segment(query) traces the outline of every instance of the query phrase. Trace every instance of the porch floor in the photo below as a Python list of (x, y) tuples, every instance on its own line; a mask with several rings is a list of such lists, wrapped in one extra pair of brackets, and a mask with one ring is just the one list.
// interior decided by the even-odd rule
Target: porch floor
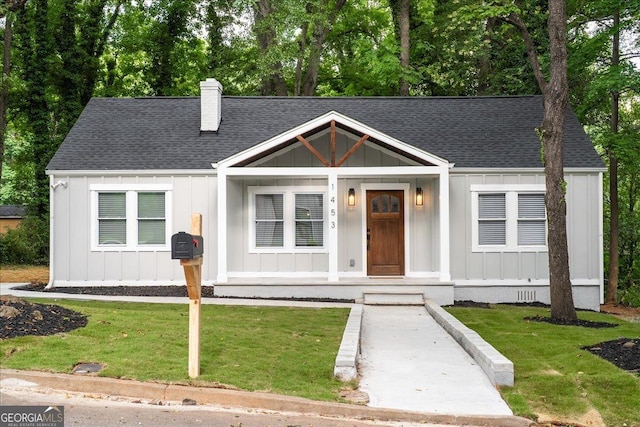
[(326, 285), (356, 285), (377, 286), (392, 285), (390, 286), (407, 285), (411, 285), (422, 286), (427, 285), (432, 286), (436, 285), (453, 286), (454, 282), (450, 281), (441, 281), (436, 278), (421, 278), (401, 276), (368, 276), (366, 277), (342, 277), (336, 282), (330, 281), (325, 277), (229, 277), (227, 283), (220, 283), (220, 285)]
[(345, 300), (353, 300), (357, 302), (363, 302), (365, 294), (419, 295), (435, 301), (443, 306), (453, 304), (454, 288), (454, 283), (442, 281), (435, 278), (421, 278), (397, 276), (391, 277), (342, 277), (336, 282), (330, 281), (325, 277), (230, 277), (226, 283), (214, 283), (214, 292), (215, 296), (257, 298), (297, 298)]

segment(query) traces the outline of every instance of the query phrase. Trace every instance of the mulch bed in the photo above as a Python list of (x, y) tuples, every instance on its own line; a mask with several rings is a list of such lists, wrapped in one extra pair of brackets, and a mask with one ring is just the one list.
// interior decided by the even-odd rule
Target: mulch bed
[[(32, 285), (26, 285), (13, 288), (19, 290), (39, 292), (49, 292), (73, 294), (97, 295), (112, 296), (143, 296), (166, 297), (188, 297), (188, 292), (186, 286), (98, 286), (76, 287), (65, 287), (45, 289), (46, 284), (36, 284)], [(214, 297), (214, 286), (201, 286), (201, 297)]]
[(12, 338), (30, 335), (43, 336), (72, 331), (73, 330), (87, 325), (88, 321), (87, 317), (77, 312), (55, 305), (48, 305), (32, 303), (23, 300), (9, 295), (0, 297), (0, 318), (2, 325), (0, 328), (0, 339)]
[(590, 328), (610, 328), (619, 326), (618, 324), (606, 322), (601, 322), (591, 321), (579, 319), (573, 321), (560, 319), (554, 319), (550, 317), (537, 315), (530, 317), (525, 317), (524, 320), (527, 321), (544, 322), (557, 325), (568, 326), (578, 326)]
[(640, 376), (640, 339), (618, 338), (619, 339), (599, 343), (594, 345), (584, 347), (582, 348), (612, 363), (622, 369), (636, 374)]

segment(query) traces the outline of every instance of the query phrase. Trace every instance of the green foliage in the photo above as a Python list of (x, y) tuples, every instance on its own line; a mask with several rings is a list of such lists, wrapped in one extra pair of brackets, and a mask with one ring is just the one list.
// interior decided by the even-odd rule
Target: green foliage
[(640, 307), (640, 285), (636, 284), (632, 284), (622, 291), (620, 301), (624, 304), (633, 307)]
[[(569, 67), (573, 90), (571, 103), (607, 164), (612, 154), (618, 161), (619, 240), (619, 297), (626, 297), (626, 301), (633, 301), (636, 294), (640, 292), (640, 190), (640, 109), (637, 102), (640, 85), (640, 68), (630, 62), (628, 51), (640, 42), (640, 0), (632, 0), (624, 2), (603, 0), (596, 2), (577, 2), (573, 5), (577, 17), (572, 23), (572, 40)], [(609, 235), (611, 212), (610, 196), (605, 194), (604, 208), (605, 224), (605, 273), (608, 277), (609, 263)], [(612, 92), (619, 94), (619, 116), (617, 133), (612, 130)], [(619, 31), (623, 41), (620, 53), (619, 64), (614, 64), (612, 51), (614, 34)], [(616, 9), (620, 14), (620, 27), (613, 27), (613, 14)], [(607, 181), (605, 189), (610, 187)], [(609, 174), (604, 177), (609, 180)]]
[(47, 265), (49, 262), (48, 254), (49, 244), (49, 225), (47, 221), (37, 217), (28, 216), (24, 218), (21, 224), (17, 229), (9, 230), (4, 234), (0, 234), (0, 264), (18, 264)]
[[(29, 204), (32, 213), (46, 218), (48, 209), (48, 179), (43, 170), (91, 96), (199, 95), (199, 81), (212, 76), (221, 81), (226, 95), (257, 95), (269, 92), (264, 85), (279, 77), (287, 95), (300, 94), (313, 61), (319, 61), (317, 80), (308, 83), (317, 96), (393, 96), (399, 93), (399, 80), (408, 81), (411, 95), (495, 95), (539, 93), (519, 32), (506, 21), (512, 12), (521, 15), (534, 41), (543, 71), (548, 72), (547, 2), (543, 0), (510, 1), (494, 0), (481, 3), (471, 0), (410, 0), (411, 51), (409, 69), (401, 67), (389, 1), (349, 0), (338, 11), (339, 0), (271, 0), (267, 1), (233, 0), (153, 0), (142, 2), (119, 0), (30, 0), (23, 11), (15, 13), (8, 135), (0, 203)], [(605, 159), (614, 151), (620, 163), (621, 228), (620, 232), (621, 292), (640, 283), (639, 155), (638, 95), (640, 72), (630, 61), (629, 52), (623, 51), (620, 66), (611, 66), (612, 12), (620, 8), (620, 29), (629, 51), (639, 44), (640, 0), (568, 1), (569, 43), (569, 77), (572, 105)], [(619, 134), (610, 133), (610, 92), (619, 91), (623, 107)], [(270, 5), (263, 19), (256, 19), (259, 5)], [(605, 202), (605, 218), (608, 222), (609, 208)]]
[(19, 133), (11, 125), (7, 132), (5, 143), (4, 162), (2, 173), (2, 182), (0, 188), (0, 204), (27, 205), (34, 190), (34, 180), (35, 172), (33, 163), (29, 161), (30, 157), (30, 153), (31, 141)]

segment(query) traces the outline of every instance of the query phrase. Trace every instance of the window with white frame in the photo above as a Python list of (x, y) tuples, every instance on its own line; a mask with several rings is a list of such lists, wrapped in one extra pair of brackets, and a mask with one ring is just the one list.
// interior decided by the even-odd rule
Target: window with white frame
[(284, 194), (255, 194), (255, 247), (284, 247)]
[(473, 251), (532, 251), (546, 250), (547, 234), (547, 224), (545, 204), (545, 192), (544, 185), (475, 185), (471, 187), (472, 201), (472, 227)]
[(324, 251), (325, 233), (325, 187), (249, 187), (249, 195), (251, 216), (250, 221), (250, 247), (257, 252), (314, 252), (320, 250)]
[(171, 187), (166, 185), (106, 185), (100, 184), (91, 186), (93, 219), (92, 224), (92, 249), (97, 250), (169, 250), (171, 191)]

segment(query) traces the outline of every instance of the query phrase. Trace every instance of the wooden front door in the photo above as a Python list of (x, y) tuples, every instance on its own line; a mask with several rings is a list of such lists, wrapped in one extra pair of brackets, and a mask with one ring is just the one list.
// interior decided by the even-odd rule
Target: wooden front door
[(401, 190), (369, 190), (367, 194), (367, 275), (404, 275), (404, 204), (403, 197), (405, 193)]

